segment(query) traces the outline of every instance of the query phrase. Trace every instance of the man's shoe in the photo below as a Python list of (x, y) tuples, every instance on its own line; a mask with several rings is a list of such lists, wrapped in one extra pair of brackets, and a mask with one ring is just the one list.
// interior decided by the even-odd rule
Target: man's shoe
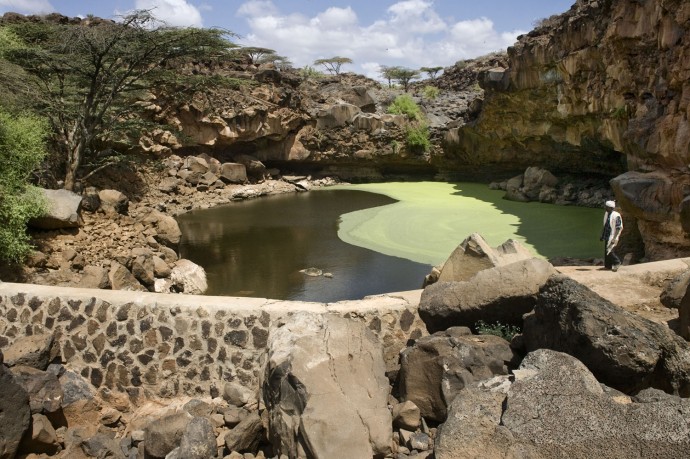
[(611, 268), (613, 272), (615, 272), (619, 269), (620, 265), (621, 264), (616, 264), (618, 265), (613, 265), (613, 267)]

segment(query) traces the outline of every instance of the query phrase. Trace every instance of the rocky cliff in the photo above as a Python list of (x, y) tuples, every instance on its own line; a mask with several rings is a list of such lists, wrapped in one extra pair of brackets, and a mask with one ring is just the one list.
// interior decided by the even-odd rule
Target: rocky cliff
[(539, 165), (555, 172), (581, 173), (614, 177), (611, 184), (630, 232), (629, 237), (650, 260), (690, 254), (690, 198), (690, 175), (687, 168), (690, 161), (690, 125), (687, 118), (690, 98), (690, 3), (680, 0), (579, 0), (567, 13), (547, 19), (508, 50), (508, 67), (497, 67), (484, 73), (480, 78), (486, 94), (483, 108), (476, 122), (447, 131), (445, 149), (448, 156), (490, 167)]

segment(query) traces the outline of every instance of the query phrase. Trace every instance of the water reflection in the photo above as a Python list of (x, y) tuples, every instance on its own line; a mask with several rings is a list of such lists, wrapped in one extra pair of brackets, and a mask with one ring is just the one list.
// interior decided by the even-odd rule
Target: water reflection
[[(317, 192), (278, 196), (238, 202), (227, 206), (190, 212), (177, 218), (183, 234), (179, 254), (206, 268), (210, 295), (247, 296), (295, 300), (328, 302), (346, 299), (357, 299), (367, 295), (420, 288), (423, 277), (429, 272), (431, 266), (383, 254), (342, 242), (337, 235), (339, 215), (360, 209), (386, 205), (396, 201), (386, 196), (359, 191), (343, 190), (324, 190)], [(299, 271), (310, 267), (314, 267), (333, 274), (332, 278), (307, 276)]]

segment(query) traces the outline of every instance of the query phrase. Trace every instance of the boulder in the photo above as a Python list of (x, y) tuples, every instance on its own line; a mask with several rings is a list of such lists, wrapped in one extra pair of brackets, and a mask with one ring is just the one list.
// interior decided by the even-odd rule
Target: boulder
[(10, 459), (14, 458), (24, 434), (29, 427), (31, 418), (29, 401), (29, 397), (26, 391), (16, 382), (12, 374), (4, 365), (0, 364), (0, 414), (0, 458), (6, 459)]
[(159, 182), (157, 186), (159, 190), (167, 194), (176, 193), (179, 189), (182, 184), (181, 180), (176, 177), (165, 177)]
[(220, 171), (220, 177), (224, 182), (229, 183), (245, 183), (247, 180), (247, 171), (245, 165), (238, 163), (222, 163)]
[(129, 200), (126, 195), (125, 195), (119, 191), (110, 189), (102, 190), (98, 193), (101, 205), (101, 210), (107, 215), (115, 215), (119, 214), (126, 215), (128, 212)]
[(237, 155), (233, 158), (234, 162), (244, 165), (247, 174), (255, 178), (263, 178), (266, 173), (267, 168), (260, 160), (250, 155), (243, 154)]
[(183, 410), (182, 412), (169, 414), (153, 421), (146, 426), (144, 430), (144, 441), (146, 457), (154, 459), (161, 459), (165, 458), (167, 454), (180, 445), (181, 440), (189, 424), (193, 417)]
[(671, 393), (690, 396), (690, 346), (681, 338), (669, 330), (667, 326), (652, 322), (615, 305), (584, 286), (563, 275), (556, 275), (549, 279), (540, 293), (533, 312), (525, 317), (523, 332), (524, 343), (527, 350), (550, 349), (570, 354), (585, 364), (598, 380), (609, 386), (628, 394), (652, 387)]
[(346, 103), (340, 103), (318, 111), (316, 119), (316, 125), (317, 129), (329, 129), (343, 126), (352, 122), (355, 116), (362, 111), (360, 108), (354, 105)]
[(124, 266), (112, 260), (108, 275), (111, 287), (114, 290), (139, 291), (146, 291), (143, 285), (141, 285), (135, 276)]
[(392, 409), (393, 425), (396, 427), (414, 431), (420, 427), (421, 423), (421, 413), (419, 407), (413, 402), (408, 400), (408, 401), (394, 405)]
[(430, 334), (454, 326), (463, 326), (474, 327), (479, 320), (489, 323), (501, 322), (499, 323), (522, 326), (522, 315), (533, 309), (539, 289), (555, 271), (552, 265), (543, 259), (531, 258), (513, 263), (483, 270), (467, 281), (455, 282), (437, 282), (425, 288), (420, 299), (419, 315), (426, 324)]
[(680, 326), (679, 335), (685, 339), (690, 341), (690, 286), (688, 286), (679, 306), (679, 318)]
[(17, 383), (21, 385), (27, 392), (29, 396), (30, 408), (32, 413), (54, 413), (61, 409), (63, 397), (63, 391), (57, 376), (53, 372), (43, 371), (27, 366), (16, 366), (11, 369)]
[(669, 308), (676, 309), (680, 308), (681, 301), (687, 290), (690, 285), (690, 270), (686, 270), (674, 277), (666, 286), (663, 290), (660, 296), (660, 300), (663, 305)]
[(387, 406), (389, 387), (385, 374), (382, 344), (363, 323), (334, 315), (298, 312), (270, 328), (265, 382), (263, 386), (264, 400), (269, 413), (269, 432), (271, 441), (278, 452), (292, 458), (360, 458), (386, 455), (391, 452), (392, 434), (392, 418)]
[(155, 271), (153, 257), (150, 255), (141, 255), (133, 258), (131, 265), (131, 272), (138, 281), (147, 286), (153, 286), (155, 278)]
[[(115, 437), (115, 432), (107, 432), (105, 433), (100, 433), (82, 441), (80, 445), (81, 449), (86, 456), (90, 458), (126, 459), (120, 443)], [(72, 457), (71, 453), (69, 457)]]
[(31, 367), (40, 370), (45, 370), (52, 359), (53, 355), (54, 335), (51, 333), (45, 333), (19, 337), (9, 346), (3, 350), (5, 364), (10, 367), (21, 365)]
[(155, 238), (160, 244), (175, 249), (178, 245), (181, 239), (181, 231), (179, 225), (175, 219), (156, 210), (150, 210), (140, 221), (146, 225), (152, 226), (156, 231)]
[(438, 278), (438, 282), (466, 281), (482, 270), (504, 265), (525, 259), (532, 258), (532, 255), (526, 247), (517, 241), (511, 239), (496, 248), (491, 248), (479, 233), (473, 233), (468, 237), (454, 250), (441, 269)]
[(34, 228), (48, 230), (66, 228), (74, 228), (79, 227), (82, 221), (80, 214), (81, 208), (82, 197), (74, 192), (62, 189), (58, 190), (53, 190), (43, 189), (42, 191), (47, 202), (47, 206), (46, 213), (42, 216), (30, 220), (29, 225)]
[(81, 205), (83, 210), (90, 212), (95, 212), (99, 209), (101, 204), (98, 192), (95, 187), (86, 187), (82, 194)]
[(234, 451), (243, 453), (246, 452), (253, 453), (257, 451), (264, 427), (261, 419), (256, 411), (250, 413), (243, 419), (229, 432), (225, 435), (224, 440), (226, 447), (229, 451)]
[(101, 267), (92, 265), (86, 265), (84, 268), (80, 278), (76, 286), (81, 288), (85, 288), (106, 289), (110, 287), (110, 282), (107, 269)]
[(56, 453), (60, 445), (55, 430), (47, 417), (41, 414), (32, 414), (31, 435), (26, 435), (21, 444), (21, 450), (27, 452), (52, 455)]
[(198, 173), (202, 175), (210, 171), (210, 167), (208, 162), (205, 158), (197, 156), (189, 156), (184, 159), (183, 167), (194, 173)]
[(522, 192), (532, 201), (540, 200), (540, 195), (543, 189), (552, 189), (557, 186), (558, 180), (552, 173), (545, 169), (537, 167), (528, 167), (523, 175), (523, 187)]
[(503, 199), (520, 202), (529, 202), (529, 198), (524, 194), (522, 190), (524, 175), (520, 175), (509, 179), (506, 183), (506, 193)]
[(209, 419), (202, 417), (195, 417), (188, 424), (181, 438), (179, 450), (179, 457), (186, 459), (204, 459), (216, 457), (217, 452), (216, 439), (213, 427)]
[(223, 392), (223, 398), (231, 405), (237, 407), (242, 407), (253, 402), (257, 403), (257, 394), (249, 388), (241, 384), (234, 382), (228, 382), (224, 385)]
[(467, 327), (452, 327), (445, 331), (418, 339), (412, 346), (403, 350), (400, 355), (401, 366), (398, 378), (400, 398), (406, 401), (412, 401), (419, 409), (422, 417), (440, 422), (446, 419), (448, 406), (460, 391), (481, 381), (495, 376), (508, 374), (508, 365), (513, 359), (513, 353), (508, 342), (500, 337), (492, 335), (473, 335)]
[(169, 277), (172, 271), (168, 263), (158, 256), (154, 255), (152, 258), (155, 277), (160, 278), (164, 278)]
[(170, 274), (170, 278), (176, 290), (188, 294), (203, 294), (208, 288), (206, 273), (204, 269), (200, 266), (187, 259), (181, 259), (175, 262), (175, 265)]

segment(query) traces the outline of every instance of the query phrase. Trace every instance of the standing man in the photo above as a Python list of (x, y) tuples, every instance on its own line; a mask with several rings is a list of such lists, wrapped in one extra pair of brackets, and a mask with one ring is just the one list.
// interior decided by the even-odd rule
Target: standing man
[(621, 262), (614, 249), (619, 240), (623, 227), (622, 218), (619, 212), (615, 212), (615, 201), (610, 200), (605, 202), (606, 213), (604, 217), (602, 234), (600, 240), (605, 242), (605, 250), (604, 265), (605, 269), (610, 269), (615, 272), (620, 266)]

